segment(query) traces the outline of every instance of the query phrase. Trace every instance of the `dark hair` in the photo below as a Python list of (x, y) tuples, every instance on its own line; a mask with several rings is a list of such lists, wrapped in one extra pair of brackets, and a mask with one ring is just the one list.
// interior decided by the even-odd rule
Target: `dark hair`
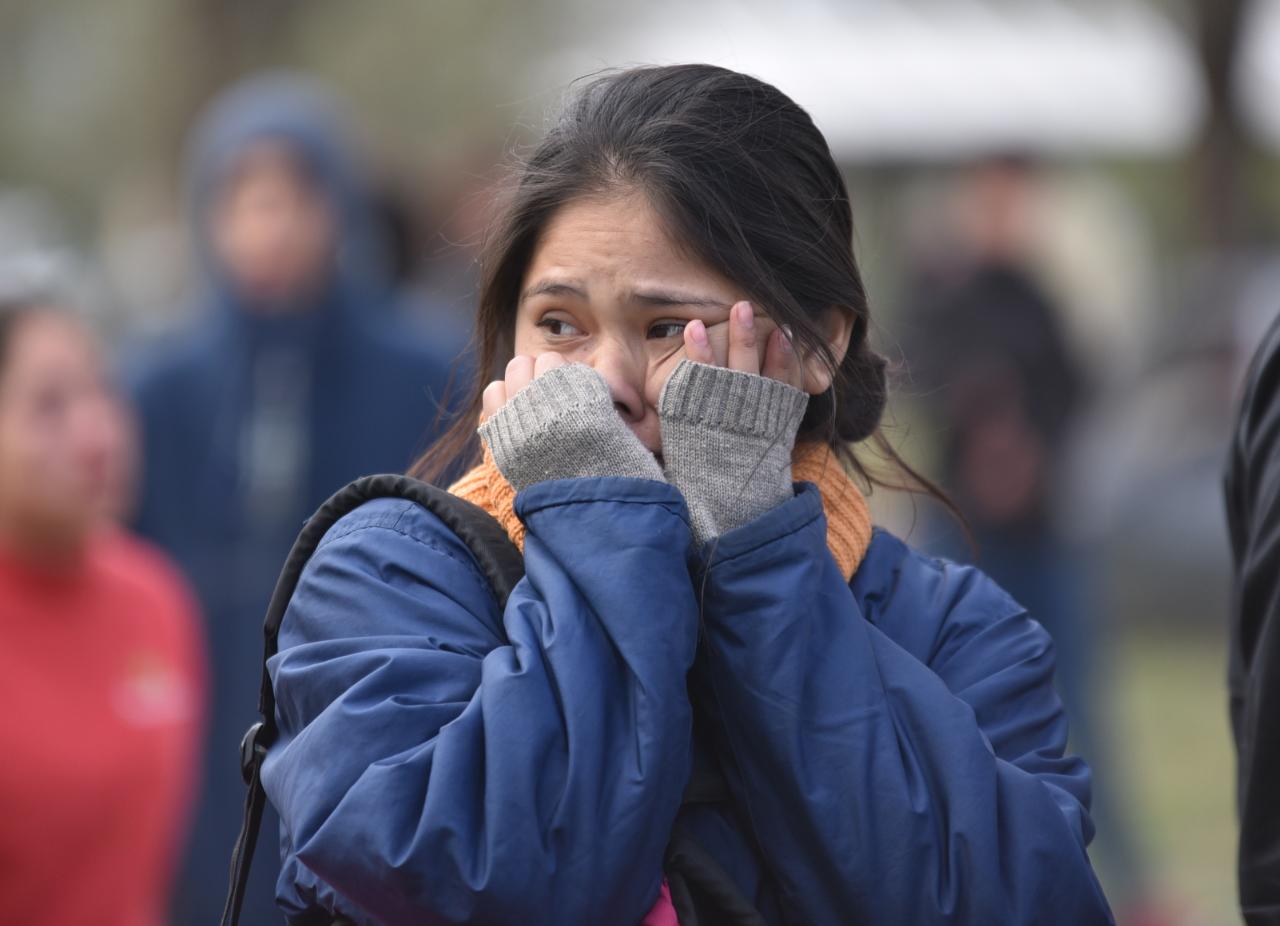
[[(810, 401), (798, 438), (825, 441), (868, 483), (925, 491), (946, 503), (945, 496), (901, 459), (879, 430), (887, 398), (885, 361), (868, 343), (870, 308), (853, 249), (853, 218), (846, 185), (823, 136), (803, 109), (773, 86), (746, 75), (707, 64), (636, 68), (597, 76), (578, 89), (543, 140), (517, 168), (509, 198), (490, 233), (481, 261), (482, 281), (477, 317), (477, 377), (470, 404), (449, 430), (410, 470), (422, 479), (438, 479), (459, 463), (474, 463), (480, 452), (475, 432), (483, 389), (511, 356), (518, 294), (540, 235), (555, 212), (573, 200), (623, 187), (643, 190), (668, 225), (674, 239), (710, 267), (742, 287), (750, 299), (780, 324), (789, 325), (801, 349), (821, 356), (834, 371), (833, 387)], [(852, 339), (844, 358), (833, 357), (822, 324), (832, 306), (853, 316)], [(888, 481), (855, 458), (851, 445), (869, 438), (904, 478)]]

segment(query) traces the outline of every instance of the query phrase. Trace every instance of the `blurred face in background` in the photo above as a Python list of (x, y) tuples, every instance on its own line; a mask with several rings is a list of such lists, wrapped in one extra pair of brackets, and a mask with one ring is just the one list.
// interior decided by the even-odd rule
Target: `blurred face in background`
[(16, 551), (42, 559), (75, 553), (95, 529), (121, 516), (127, 502), (133, 467), (133, 433), (128, 415), (110, 384), (95, 342), (83, 325), (59, 312), (35, 310), (16, 320), (0, 361), (0, 541)]
[(248, 305), (259, 311), (291, 311), (306, 306), (306, 298), (326, 282), (336, 250), (336, 221), (329, 201), (314, 185), (296, 156), (285, 145), (263, 142), (244, 151), (218, 194), (212, 213), (212, 241), (219, 263)]
[(959, 230), (971, 249), (982, 259), (1019, 261), (1025, 257), (1032, 237), (1034, 204), (1037, 178), (1031, 165), (1016, 160), (994, 159), (971, 167), (959, 185), (956, 207)]

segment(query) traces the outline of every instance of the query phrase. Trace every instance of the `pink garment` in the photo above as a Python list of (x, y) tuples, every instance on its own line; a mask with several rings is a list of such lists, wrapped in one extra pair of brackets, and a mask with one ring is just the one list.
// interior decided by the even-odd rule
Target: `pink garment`
[(677, 917), (667, 881), (664, 879), (662, 883), (659, 896), (654, 906), (641, 922), (640, 926), (679, 926)]

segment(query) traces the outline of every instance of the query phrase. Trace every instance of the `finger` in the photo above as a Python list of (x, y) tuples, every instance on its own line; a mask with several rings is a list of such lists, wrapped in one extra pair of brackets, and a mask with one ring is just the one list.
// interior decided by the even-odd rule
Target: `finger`
[(684, 338), (685, 352), (688, 359), (700, 363), (715, 365), (714, 353), (710, 343), (706, 326), (701, 320), (693, 320), (686, 325), (683, 332)]
[(506, 402), (507, 397), (505, 384), (503, 380), (494, 380), (484, 390), (482, 396), (482, 420), (488, 418), (497, 412)]
[(550, 351), (539, 354), (535, 360), (534, 364), (533, 377), (536, 378), (557, 367), (565, 365), (566, 361), (561, 354), (554, 351)]
[(729, 369), (755, 374), (760, 372), (760, 360), (754, 314), (751, 304), (747, 302), (739, 302), (732, 307), (729, 328), (728, 365)]
[(777, 328), (770, 334), (766, 347), (762, 373), (765, 376), (796, 387), (800, 379), (798, 358), (787, 332), (782, 328)]
[(512, 397), (525, 387), (532, 381), (534, 374), (534, 361), (532, 357), (525, 355), (516, 355), (508, 364), (505, 372), (506, 392), (508, 397)]
[(718, 366), (727, 366), (730, 322), (726, 321), (705, 327), (711, 351), (711, 364)]

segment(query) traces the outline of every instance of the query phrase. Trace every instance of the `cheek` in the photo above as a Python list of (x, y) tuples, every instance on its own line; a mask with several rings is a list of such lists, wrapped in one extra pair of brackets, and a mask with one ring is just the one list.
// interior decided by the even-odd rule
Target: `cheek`
[(6, 494), (16, 486), (22, 485), (27, 467), (24, 450), (24, 435), (12, 425), (7, 416), (0, 416), (0, 494)]
[(0, 483), (16, 491), (6, 493), (4, 507), (41, 517), (52, 516), (79, 501), (71, 469), (64, 454), (59, 453), (59, 443), (47, 428), (23, 426), (17, 429), (10, 427), (0, 428)]
[(539, 352), (536, 336), (538, 332), (536, 326), (518, 319), (515, 328), (513, 344), (513, 350), (515, 355), (534, 355)]
[(538, 326), (533, 316), (519, 311), (514, 322), (512, 346), (514, 354), (535, 357), (540, 354), (553, 351), (568, 354), (563, 345), (554, 343), (550, 340), (546, 329)]
[(324, 264), (335, 247), (337, 237), (335, 228), (327, 210), (319, 208), (302, 210), (294, 230), (296, 239), (299, 243), (299, 262), (311, 267)]
[(236, 215), (226, 220), (219, 229), (217, 241), (220, 258), (232, 275), (237, 277), (261, 275), (264, 268), (272, 267), (271, 254), (272, 243), (269, 226), (265, 225), (255, 216)]
[(74, 444), (62, 430), (46, 427), (32, 434), (24, 446), (20, 448), (20, 461), (33, 485), (56, 486), (58, 492), (64, 491), (73, 482), (74, 462)]
[(649, 406), (656, 409), (661, 392), (672, 372), (684, 356), (683, 349), (672, 351), (665, 351), (651, 359), (648, 368), (645, 385), (645, 400)]

